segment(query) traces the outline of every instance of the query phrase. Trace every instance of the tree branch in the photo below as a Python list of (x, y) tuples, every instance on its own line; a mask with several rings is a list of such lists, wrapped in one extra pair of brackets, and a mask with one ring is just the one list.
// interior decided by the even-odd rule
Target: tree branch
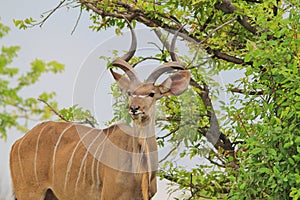
[(66, 119), (66, 118), (57, 111), (48, 103), (42, 99), (38, 98), (40, 99), (37, 99), (49, 107), (52, 112), (56, 115), (62, 120), (68, 122), (70, 122), (80, 124), (88, 124), (92, 127), (95, 128), (95, 126), (93, 122), (92, 122), (88, 119), (86, 119), (83, 121), (74, 122)]
[(219, 50), (213, 49), (212, 49), (209, 47), (206, 48), (207, 53), (212, 54), (214, 55), (212, 56), (229, 62), (231, 62), (237, 64), (246, 64), (243, 59), (232, 56), (224, 53)]
[[(168, 20), (171, 20), (177, 25), (171, 26), (159, 19), (150, 17), (145, 13), (141, 10), (137, 9), (133, 9), (130, 5), (127, 4), (122, 2), (117, 4), (122, 5), (123, 9), (127, 10), (121, 14), (117, 12), (117, 11), (113, 13), (105, 11), (106, 10), (100, 10), (94, 5), (90, 2), (84, 0), (80, 0), (81, 3), (87, 7), (87, 8), (92, 10), (96, 13), (103, 17), (107, 16), (120, 19), (124, 19), (124, 15), (129, 21), (134, 20), (136, 20), (141, 23), (149, 27), (160, 27), (165, 29), (169, 32), (173, 34), (178, 30), (181, 25), (178, 20), (173, 19), (175, 18), (163, 16), (164, 17)], [(213, 57), (237, 64), (246, 64), (243, 59), (237, 58), (233, 56), (231, 56), (218, 50), (212, 50), (211, 48), (207, 47), (206, 49), (208, 54), (212, 54), (214, 56)], [(197, 37), (196, 35), (190, 35), (188, 31), (185, 29), (181, 29), (179, 35), (181, 37), (185, 40), (191, 42), (198, 44), (197, 43), (201, 42)], [(96, 4), (97, 2), (98, 1), (93, 2)]]
[(45, 106), (46, 104), (48, 108), (49, 107), (51, 111), (61, 119), (64, 121), (68, 122), (72, 122), (68, 120), (62, 115), (58, 112), (48, 103), (42, 99), (39, 98), (38, 100), (45, 104)]
[(36, 24), (34, 24), (34, 26), (37, 25), (39, 25), (41, 28), (43, 25), (52, 14), (61, 7), (62, 7), (62, 5), (67, 1), (65, 0), (61, 0), (61, 1), (55, 8), (50, 11), (50, 12), (43, 20)]
[(234, 93), (238, 93), (246, 95), (246, 94), (251, 95), (263, 95), (264, 93), (264, 91), (247, 91), (237, 88), (233, 88), (229, 90)]
[(204, 24), (200, 27), (200, 31), (203, 32), (212, 20), (214, 15), (214, 12), (212, 12), (212, 13), (206, 20)]
[[(173, 174), (168, 174), (162, 171), (160, 171), (161, 176), (165, 179), (170, 181), (174, 183), (176, 183), (186, 188), (188, 188), (192, 187), (195, 196), (193, 197), (204, 197), (201, 195), (201, 191), (207, 187), (207, 185), (197, 184), (191, 184), (184, 181), (186, 180), (183, 180), (174, 176)], [(213, 182), (210, 186), (215, 188), (216, 190), (214, 191), (220, 194), (227, 194), (229, 191), (229, 189), (224, 187), (221, 188), (217, 187)], [(197, 193), (200, 192), (200, 194)], [(217, 199), (219, 199), (218, 197)]]
[(223, 27), (231, 23), (237, 19), (238, 18), (232, 18), (232, 19), (222, 24), (211, 31), (207, 37), (206, 35), (206, 37), (202, 42), (201, 40), (200, 44), (203, 43), (208, 39), (217, 31)]
[[(237, 8), (232, 4), (230, 0), (222, 0), (222, 3), (217, 3), (215, 4), (215, 8), (221, 10), (226, 14), (230, 14), (234, 13)], [(243, 17), (238, 17), (237, 21), (249, 31), (254, 34), (257, 34), (257, 27), (253, 26), (248, 22), (248, 17), (246, 16), (241, 16)]]
[(141, 59), (137, 62), (132, 65), (133, 69), (134, 68), (139, 64), (147, 60), (156, 60), (161, 61), (161, 59), (154, 57), (145, 57)]
[(180, 127), (178, 126), (175, 130), (171, 131), (167, 134), (163, 136), (155, 138), (158, 139), (163, 139), (163, 140), (171, 135), (175, 133), (179, 130)]
[(179, 145), (180, 147), (181, 142), (178, 142), (177, 145), (170, 150), (167, 155), (160, 160), (159, 163), (161, 163), (167, 159), (177, 148), (178, 150)]

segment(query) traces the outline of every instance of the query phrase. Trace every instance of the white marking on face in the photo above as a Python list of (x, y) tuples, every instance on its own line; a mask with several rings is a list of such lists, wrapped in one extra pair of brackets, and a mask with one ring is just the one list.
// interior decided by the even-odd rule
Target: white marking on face
[(134, 98), (145, 98), (149, 97), (149, 94), (154, 93), (155, 95), (155, 91), (151, 91), (148, 95), (142, 95), (132, 94), (131, 96)]
[(149, 96), (147, 95), (132, 95), (132, 97), (137, 98), (145, 98)]

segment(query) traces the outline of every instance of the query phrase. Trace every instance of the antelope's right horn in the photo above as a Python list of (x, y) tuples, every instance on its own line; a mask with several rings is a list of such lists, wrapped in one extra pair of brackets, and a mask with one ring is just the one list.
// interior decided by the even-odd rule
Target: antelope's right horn
[(132, 39), (130, 48), (128, 52), (121, 57), (116, 59), (112, 61), (112, 65), (117, 67), (123, 70), (128, 76), (131, 81), (138, 81), (138, 79), (137, 75), (135, 71), (128, 63), (129, 60), (134, 56), (137, 46), (137, 42), (136, 35), (129, 21), (125, 18), (124, 18), (128, 24), (130, 28), (131, 34)]

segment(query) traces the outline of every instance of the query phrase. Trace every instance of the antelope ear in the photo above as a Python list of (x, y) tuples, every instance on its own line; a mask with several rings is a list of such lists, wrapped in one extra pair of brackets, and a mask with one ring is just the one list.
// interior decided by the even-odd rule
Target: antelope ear
[(129, 79), (122, 75), (116, 72), (114, 72), (111, 68), (110, 71), (113, 76), (115, 80), (118, 83), (119, 87), (123, 90), (121, 91), (125, 91), (129, 89), (129, 85), (130, 83)]
[(186, 70), (181, 71), (175, 73), (168, 78), (160, 85), (158, 86), (160, 91), (163, 96), (177, 96), (183, 93), (187, 88), (189, 84), (190, 80), (190, 72)]

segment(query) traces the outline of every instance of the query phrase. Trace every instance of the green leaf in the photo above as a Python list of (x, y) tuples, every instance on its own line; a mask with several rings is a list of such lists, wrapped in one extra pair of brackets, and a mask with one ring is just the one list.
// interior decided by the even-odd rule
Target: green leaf
[(263, 168), (259, 168), (258, 171), (258, 173), (263, 173), (270, 174), (271, 173), (271, 169), (262, 167)]
[(252, 150), (252, 154), (255, 155), (260, 154), (262, 150), (261, 148), (256, 148)]
[(294, 143), (291, 141), (286, 143), (285, 143), (283, 147), (286, 149), (291, 148), (289, 147), (293, 146)]
[(10, 30), (11, 29), (7, 26), (1, 23), (0, 24), (0, 38), (1, 38), (8, 34)]
[(62, 72), (64, 70), (65, 66), (65, 65), (60, 63), (56, 61), (50, 61), (52, 62), (48, 62), (47, 65), (48, 66), (52, 67), (50, 69), (50, 70), (55, 73)]
[(288, 158), (289, 163), (292, 165), (296, 164), (295, 163), (293, 159), (292, 158)]
[(300, 136), (294, 136), (296, 137), (295, 142), (297, 145), (300, 145)]

